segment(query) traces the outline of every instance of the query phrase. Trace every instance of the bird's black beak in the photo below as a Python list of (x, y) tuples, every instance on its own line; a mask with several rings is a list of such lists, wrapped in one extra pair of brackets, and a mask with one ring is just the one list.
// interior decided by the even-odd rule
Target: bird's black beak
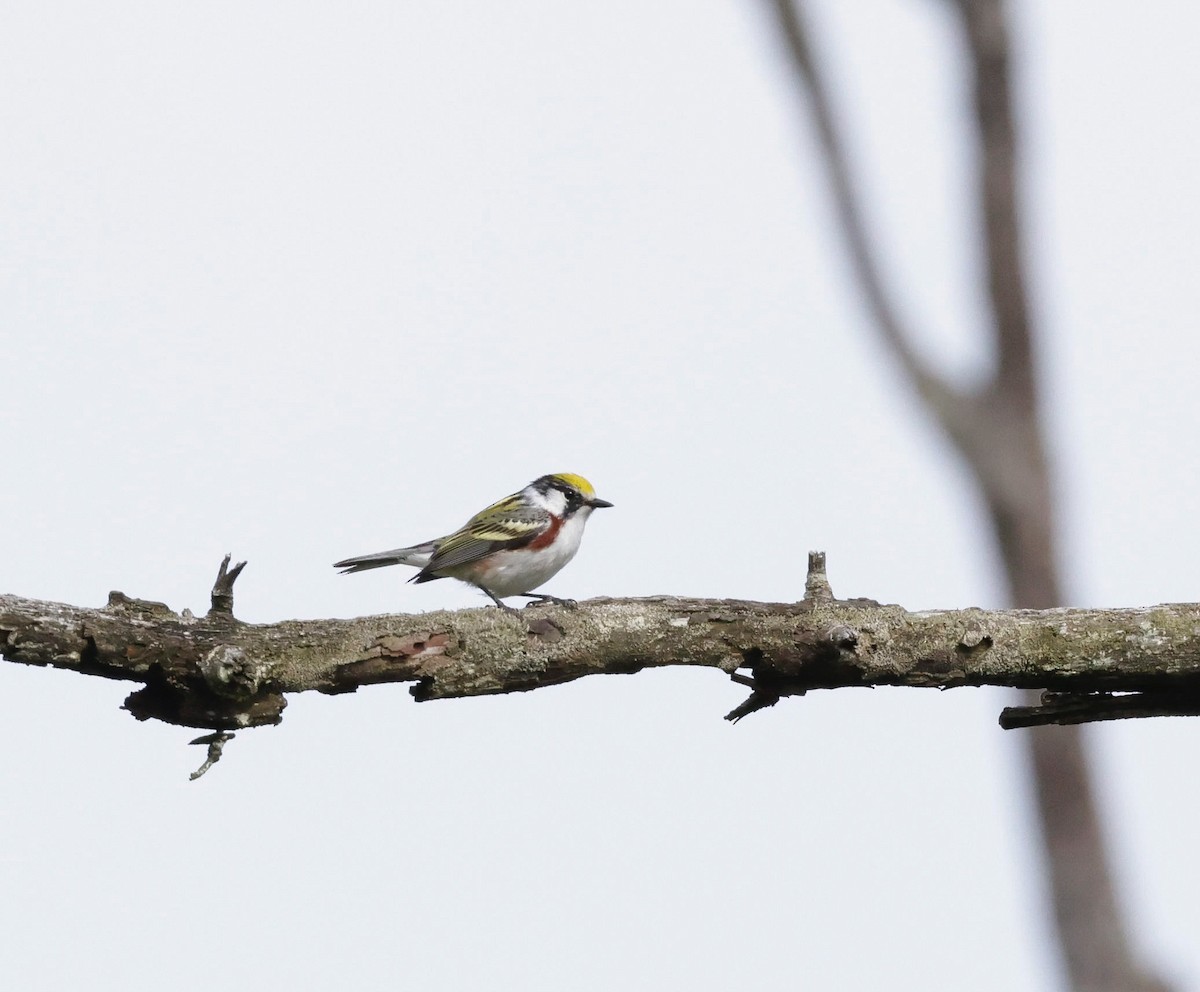
[(587, 505), (594, 508), (611, 508), (614, 504), (605, 500), (597, 498), (592, 499), (587, 501)]

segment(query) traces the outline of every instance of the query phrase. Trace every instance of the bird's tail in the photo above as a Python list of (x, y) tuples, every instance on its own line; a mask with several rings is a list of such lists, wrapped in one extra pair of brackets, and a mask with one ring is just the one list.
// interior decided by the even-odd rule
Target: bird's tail
[(392, 565), (401, 564), (422, 568), (427, 565), (436, 549), (437, 542), (430, 541), (419, 545), (350, 558), (334, 563), (333, 567), (341, 569), (343, 575)]

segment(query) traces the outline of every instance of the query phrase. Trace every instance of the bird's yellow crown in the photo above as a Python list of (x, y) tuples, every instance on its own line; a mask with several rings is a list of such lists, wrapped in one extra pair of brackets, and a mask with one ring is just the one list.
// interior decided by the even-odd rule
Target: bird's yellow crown
[(578, 474), (568, 473), (556, 473), (549, 477), (576, 489), (586, 498), (590, 499), (594, 498), (596, 494), (593, 486), (588, 480)]

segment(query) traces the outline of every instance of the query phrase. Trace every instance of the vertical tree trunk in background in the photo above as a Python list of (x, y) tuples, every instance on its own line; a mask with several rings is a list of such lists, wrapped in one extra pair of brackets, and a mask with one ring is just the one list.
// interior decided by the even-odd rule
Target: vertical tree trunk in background
[[(819, 63), (813, 51), (800, 0), (771, 0), (789, 60), (810, 112), (854, 271), (883, 345), (897, 361), (927, 409), (970, 468), (986, 504), (1003, 564), (1011, 606), (1046, 609), (1063, 603), (1058, 567), (1054, 492), (1040, 417), (1037, 366), (1021, 248), (1017, 140), (1009, 75), (1010, 42), (1004, 0), (952, 0), (970, 67), (981, 233), (996, 363), (986, 384), (970, 394), (941, 378), (914, 348), (912, 330), (905, 326), (882, 278)], [(1058, 938), (1071, 987), (1078, 992), (1163, 992), (1167, 986), (1138, 967), (1116, 897), (1081, 731), (1077, 726), (1029, 730), (1024, 736), (1038, 813)]]

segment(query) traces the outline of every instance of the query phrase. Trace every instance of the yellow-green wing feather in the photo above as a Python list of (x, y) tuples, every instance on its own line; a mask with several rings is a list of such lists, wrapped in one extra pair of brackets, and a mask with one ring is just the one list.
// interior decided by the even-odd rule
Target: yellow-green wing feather
[(499, 501), (473, 516), (459, 533), (468, 533), (473, 537), (488, 541), (507, 541), (521, 539), (541, 530), (549, 523), (550, 515), (544, 508), (525, 504), (518, 493)]
[(514, 494), (477, 513), (465, 526), (440, 542), (424, 573), (431, 573), (470, 564), (507, 545), (519, 546), (531, 540), (548, 525), (550, 518), (547, 510), (523, 504), (518, 494)]

